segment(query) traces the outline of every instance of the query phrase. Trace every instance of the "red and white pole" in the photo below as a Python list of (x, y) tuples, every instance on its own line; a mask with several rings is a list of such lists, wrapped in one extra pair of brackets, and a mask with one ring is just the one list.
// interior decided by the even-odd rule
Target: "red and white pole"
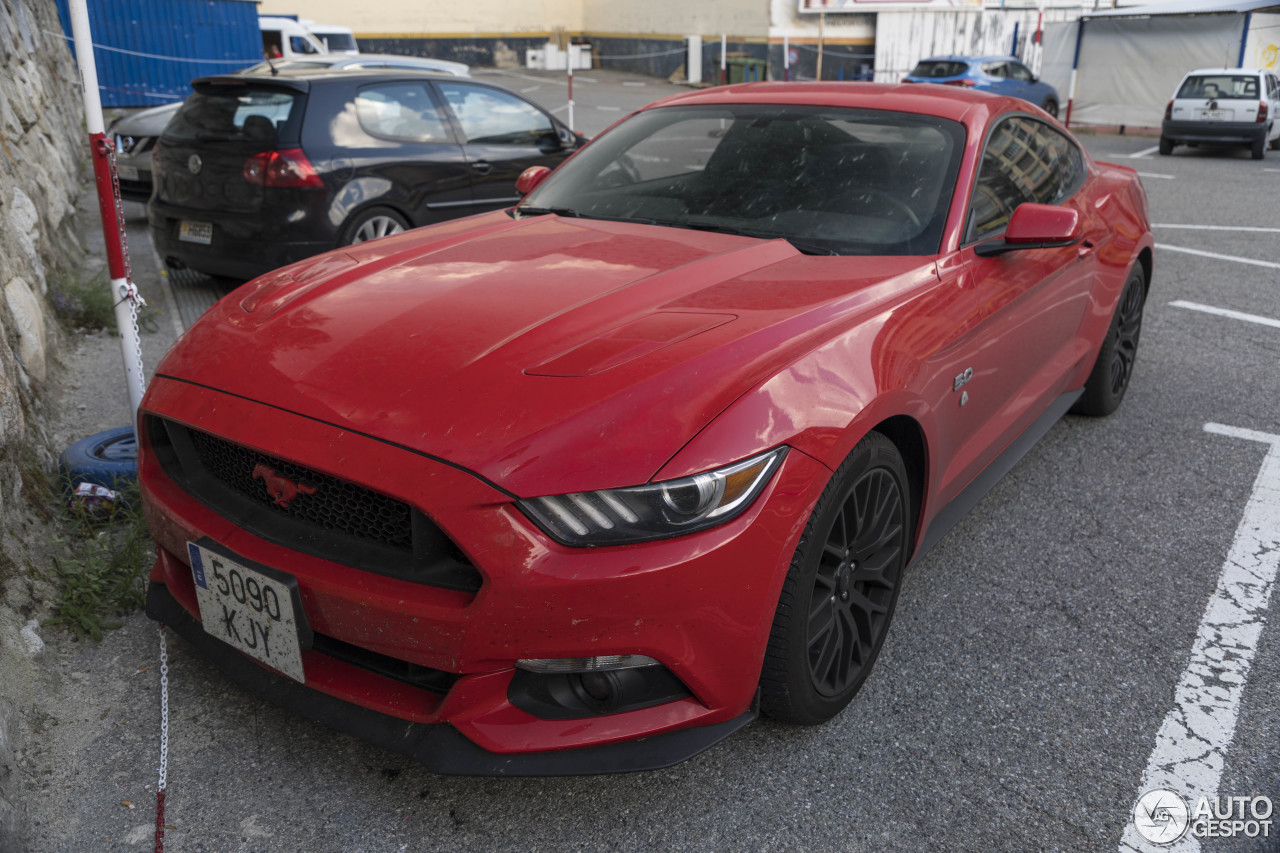
[(568, 76), (568, 111), (567, 116), (569, 130), (574, 131), (574, 107), (573, 84), (574, 58), (574, 45), (570, 41), (566, 46), (567, 49), (566, 60)]
[(70, 0), (69, 9), (76, 57), (82, 80), (84, 106), (100, 211), (116, 320), (121, 344), (133, 422), (136, 431), (137, 414), (145, 386), (135, 311), (144, 304), (130, 278), (125, 226), (111, 142), (106, 138), (86, 0)]

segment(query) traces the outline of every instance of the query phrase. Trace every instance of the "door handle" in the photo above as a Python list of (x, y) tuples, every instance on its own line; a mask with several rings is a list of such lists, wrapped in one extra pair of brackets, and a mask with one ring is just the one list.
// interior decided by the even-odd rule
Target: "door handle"
[(471, 165), (473, 170), (481, 175), (488, 175), (492, 170), (492, 164), (484, 160), (473, 161)]

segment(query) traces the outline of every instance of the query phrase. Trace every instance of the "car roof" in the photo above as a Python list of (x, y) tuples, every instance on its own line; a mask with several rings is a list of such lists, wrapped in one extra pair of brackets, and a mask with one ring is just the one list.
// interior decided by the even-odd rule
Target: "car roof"
[(656, 102), (645, 109), (668, 106), (738, 104), (783, 105), (787, 104), (842, 107), (933, 115), (959, 122), (975, 106), (983, 105), (998, 110), (1002, 102), (1016, 103), (1022, 108), (1023, 102), (993, 94), (954, 87), (911, 84), (890, 84), (839, 82), (761, 82), (716, 87), (675, 95)]
[(1013, 61), (1021, 63), (1023, 61), (1016, 57), (1008, 55), (956, 55), (935, 56), (927, 58), (919, 61), (924, 62), (957, 61), (974, 62), (997, 61)]
[(1230, 67), (1217, 67), (1215, 68), (1207, 68), (1197, 69), (1187, 72), (1186, 76), (1190, 76), (1200, 74), (1221, 74), (1225, 73), (1246, 74), (1257, 74), (1271, 73), (1266, 70), (1254, 68)]

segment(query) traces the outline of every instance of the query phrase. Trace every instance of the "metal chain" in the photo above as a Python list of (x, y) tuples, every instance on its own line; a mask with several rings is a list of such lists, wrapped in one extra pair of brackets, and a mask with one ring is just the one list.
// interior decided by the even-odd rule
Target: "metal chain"
[(169, 721), (168, 678), (167, 648), (163, 624), (159, 627), (160, 649), (161, 731), (159, 777), (157, 791), (157, 809), (154, 853), (163, 853), (164, 828), (164, 812), (167, 781), (167, 772)]
[[(120, 300), (129, 299), (130, 315), (139, 366), (143, 363), (138, 317), (139, 311), (146, 303), (132, 280), (130, 257), (128, 249), (126, 223), (116, 164), (116, 148), (113, 140), (109, 137), (104, 138), (112, 184), (112, 190), (120, 239), (125, 282), (118, 295)], [(145, 391), (145, 380), (140, 371), (137, 378), (139, 399)]]

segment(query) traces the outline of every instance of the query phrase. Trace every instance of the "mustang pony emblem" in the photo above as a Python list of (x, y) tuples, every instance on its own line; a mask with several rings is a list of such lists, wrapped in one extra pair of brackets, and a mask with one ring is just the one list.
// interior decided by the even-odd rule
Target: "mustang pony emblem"
[(279, 475), (272, 468), (260, 463), (254, 466), (252, 473), (252, 479), (262, 479), (267, 490), (275, 505), (284, 508), (299, 494), (313, 495), (317, 492), (314, 487), (301, 483), (295, 483)]

